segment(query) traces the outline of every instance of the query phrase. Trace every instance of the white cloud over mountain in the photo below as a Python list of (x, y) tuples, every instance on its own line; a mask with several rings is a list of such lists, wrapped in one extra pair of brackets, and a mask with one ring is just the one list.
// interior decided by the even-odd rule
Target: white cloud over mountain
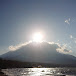
[[(49, 48), (46, 49), (49, 49), (50, 51), (52, 50), (53, 51), (53, 50), (59, 52), (59, 53), (64, 53), (64, 54), (71, 53), (72, 51), (68, 49), (67, 49), (67, 46), (65, 45), (62, 46), (59, 43), (55, 43), (55, 42), (44, 42), (49, 44)], [(13, 46), (13, 45), (9, 46), (9, 49), (10, 51), (16, 51), (17, 50), (18, 51), (18, 50), (22, 50), (24, 46), (28, 45), (28, 44), (33, 43), (32, 41), (29, 41), (29, 42), (25, 42), (26, 43), (18, 44), (19, 45)], [(43, 42), (42, 43), (38, 43), (38, 47), (39, 45), (42, 45)], [(26, 46), (25, 49), (26, 49)], [(47, 46), (48, 47), (48, 46)], [(50, 49), (49, 48), (50, 48)]]
[(15, 51), (20, 48), (27, 45), (28, 44), (32, 42), (30, 41), (28, 42), (27, 42), (20, 44), (13, 46), (14, 45), (9, 46), (9, 50), (14, 51)]

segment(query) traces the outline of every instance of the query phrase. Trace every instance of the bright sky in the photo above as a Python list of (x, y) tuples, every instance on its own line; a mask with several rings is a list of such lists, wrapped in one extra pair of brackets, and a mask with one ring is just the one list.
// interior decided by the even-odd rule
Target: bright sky
[(75, 57), (76, 55), (76, 0), (0, 0), (0, 54), (2, 54), (8, 51), (9, 50), (8, 47), (12, 45), (15, 45), (26, 42), (32, 39), (32, 33), (39, 32), (41, 32), (45, 34), (45, 40), (49, 41), (50, 42), (56, 42), (62, 45), (66, 45), (67, 48), (71, 50), (72, 50), (72, 51), (71, 55), (72, 53)]

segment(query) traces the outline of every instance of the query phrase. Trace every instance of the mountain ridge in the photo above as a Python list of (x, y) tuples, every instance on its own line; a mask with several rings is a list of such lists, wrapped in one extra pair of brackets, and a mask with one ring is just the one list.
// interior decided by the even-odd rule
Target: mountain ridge
[(72, 56), (72, 55), (60, 53), (56, 51), (56, 47), (57, 49), (58, 47), (56, 44), (52, 45), (51, 45), (46, 42), (38, 43), (33, 42), (31, 43), (30, 43), (25, 46), (23, 46), (15, 51), (11, 51), (6, 53), (2, 55), (1, 54), (1, 58), (5, 59), (14, 60), (22, 61), (31, 62), (37, 62), (46, 63), (50, 63), (65, 64), (76, 64), (76, 57)]

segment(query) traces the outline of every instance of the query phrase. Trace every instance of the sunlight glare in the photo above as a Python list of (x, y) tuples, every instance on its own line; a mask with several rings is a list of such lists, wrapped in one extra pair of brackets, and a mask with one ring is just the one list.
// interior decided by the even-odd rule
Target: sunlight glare
[(43, 38), (42, 34), (39, 32), (37, 34), (36, 32), (33, 36), (33, 41), (37, 42), (41, 42)]

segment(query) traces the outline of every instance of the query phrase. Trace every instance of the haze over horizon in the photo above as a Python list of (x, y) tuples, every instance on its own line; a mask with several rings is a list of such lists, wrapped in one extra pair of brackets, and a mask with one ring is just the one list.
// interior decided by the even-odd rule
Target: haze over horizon
[[(59, 50), (64, 50), (66, 49), (71, 52), (68, 53), (76, 57), (76, 8), (75, 10), (76, 4), (76, 0), (45, 0), (0, 0), (0, 55), (1, 55), (9, 51), (13, 51), (20, 47), (23, 47), (21, 46), (26, 45), (31, 42), (32, 38), (32, 34), (33, 34), (37, 32), (41, 32), (43, 37), (43, 40), (47, 41), (47, 42), (60, 45), (61, 49)], [(40, 34), (39, 36), (41, 36)]]

